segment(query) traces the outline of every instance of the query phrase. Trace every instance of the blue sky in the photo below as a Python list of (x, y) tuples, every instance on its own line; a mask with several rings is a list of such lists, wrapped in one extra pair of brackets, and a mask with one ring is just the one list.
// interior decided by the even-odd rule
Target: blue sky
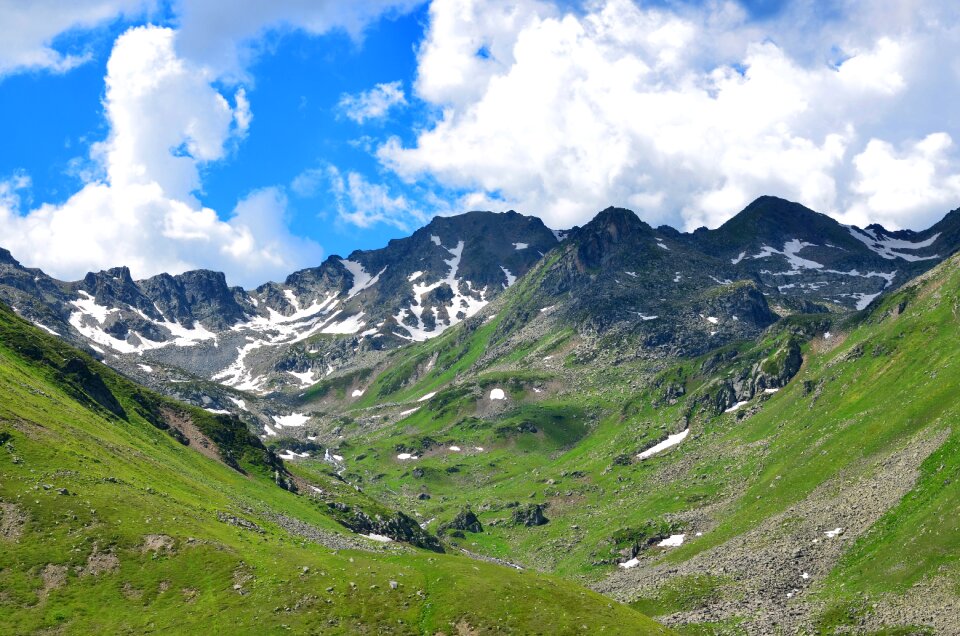
[(399, 0), (232, 2), (209, 0), (77, 0), (67, 8), (52, 0), (0, 4), (0, 134), (0, 241), (25, 263), (69, 279), (87, 271), (126, 263), (137, 276), (202, 267), (226, 271), (231, 282), (252, 286), (354, 249), (376, 248), (437, 216), (476, 209), (518, 209), (558, 228), (584, 223), (606, 205), (624, 205), (652, 224), (668, 223), (682, 229), (719, 225), (761, 193), (785, 196), (849, 223), (921, 228), (933, 223), (960, 201), (960, 160), (955, 145), (960, 71), (949, 60), (959, 47), (957, 11), (950, 4), (924, 0), (880, 0), (874, 3), (785, 1), (713, 2)]
[[(318, 36), (295, 31), (274, 37), (269, 50), (258, 56), (249, 69), (248, 95), (256, 120), (245, 139), (225, 158), (205, 167), (201, 201), (215, 210), (231, 211), (238, 200), (255, 189), (290, 183), (305, 170), (333, 165), (345, 171), (358, 171), (379, 179), (377, 161), (356, 143), (365, 136), (399, 135), (409, 140), (415, 123), (427, 114), (413, 108), (397, 109), (384, 119), (363, 126), (344, 116), (338, 105), (343, 94), (359, 93), (377, 84), (400, 80), (408, 87), (416, 71), (415, 45), (423, 36), (425, 5), (403, 14), (386, 16), (366, 26), (360, 40), (340, 29)], [(7, 140), (0, 154), (0, 175), (27, 173), (33, 183), (22, 204), (62, 203), (84, 185), (75, 172), (86, 163), (92, 142), (102, 141), (109, 133), (102, 106), (106, 65), (115, 39), (128, 28), (146, 20), (118, 20), (109, 25), (54, 40), (59, 51), (79, 45), (92, 59), (67, 73), (32, 71), (12, 75), (0, 81), (0, 138)], [(337, 207), (325, 188), (308, 195), (290, 194), (290, 221), (293, 232), (319, 240), (328, 254), (380, 247), (390, 238), (406, 235), (406, 230), (386, 223), (363, 229), (337, 220)], [(154, 14), (151, 24), (175, 24), (175, 17), (166, 12), (166, 19)]]

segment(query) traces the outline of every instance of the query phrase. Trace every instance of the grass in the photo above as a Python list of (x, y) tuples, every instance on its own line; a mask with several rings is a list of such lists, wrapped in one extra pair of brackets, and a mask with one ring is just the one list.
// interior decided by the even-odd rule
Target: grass
[[(28, 325), (0, 307), (0, 493), (5, 531), (0, 539), (0, 624), (6, 633), (144, 633), (148, 632), (277, 633), (453, 633), (459, 628), (537, 633), (578, 633), (585, 625), (610, 633), (667, 633), (638, 612), (561, 579), (517, 571), (459, 556), (371, 542), (368, 549), (331, 549), (285, 530), (278, 517), (294, 518), (328, 536), (345, 536), (342, 528), (317, 499), (278, 488), (269, 469), (270, 455), (254, 438), (239, 445), (226, 439), (224, 448), (240, 450), (237, 469), (202, 455), (157, 426), (139, 400), (161, 400), (98, 363)], [(90, 376), (99, 378), (126, 416), (120, 417), (95, 400), (79, 398), (76, 387), (58, 377), (58, 371), (68, 359), (79, 359)], [(225, 514), (257, 524), (255, 531), (218, 520)], [(203, 426), (231, 428), (231, 420), (210, 417)], [(149, 549), (149, 535), (165, 535), (164, 547)], [(370, 501), (355, 490), (351, 504), (370, 505)], [(331, 488), (332, 476), (314, 475), (318, 484)], [(89, 399), (94, 386), (88, 379), (82, 390)], [(200, 420), (202, 413), (181, 406)]]

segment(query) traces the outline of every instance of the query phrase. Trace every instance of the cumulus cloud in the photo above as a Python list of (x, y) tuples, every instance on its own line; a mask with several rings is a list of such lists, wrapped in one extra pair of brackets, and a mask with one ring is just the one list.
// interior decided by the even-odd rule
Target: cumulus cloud
[(853, 158), (856, 175), (851, 188), (860, 198), (846, 213), (846, 219), (850, 222), (862, 225), (874, 222), (898, 227), (905, 212), (922, 225), (929, 225), (936, 221), (945, 209), (956, 207), (960, 196), (960, 167), (950, 154), (953, 142), (949, 134), (935, 133), (898, 151), (893, 145), (881, 140), (871, 139), (864, 150)]
[(123, 15), (130, 16), (141, 14), (155, 4), (152, 0), (74, 0), (67, 2), (56, 0), (32, 0), (28, 2), (5, 1), (0, 4), (0, 76), (26, 70), (47, 70), (57, 72), (67, 71), (86, 61), (89, 57), (83, 53), (64, 53), (53, 47), (53, 40), (62, 33), (73, 30), (91, 29)]
[(90, 182), (61, 205), (43, 205), (21, 216), (9, 196), (0, 198), (0, 235), (4, 235), (5, 246), (24, 262), (44, 267), (52, 274), (66, 278), (77, 278), (87, 271), (125, 263), (140, 278), (165, 271), (174, 273), (202, 266), (226, 271), (231, 282), (251, 285), (288, 273), (297, 266), (317, 263), (322, 253), (317, 244), (291, 235), (285, 222), (286, 198), (278, 188), (254, 192), (238, 203), (229, 219), (222, 220), (215, 211), (200, 204), (195, 194), (200, 185), (199, 171), (204, 165), (224, 158), (231, 141), (244, 134), (250, 117), (243, 92), (236, 92), (231, 101), (211, 86), (210, 72), (179, 57), (175, 49), (176, 32), (164, 27), (137, 27), (119, 37), (107, 66), (105, 110), (110, 129), (107, 139), (92, 148), (93, 159), (101, 165), (104, 179)]
[[(411, 183), (430, 178), (446, 188), (472, 191), (478, 200), (495, 200), (540, 217), (556, 228), (582, 223), (607, 204), (630, 206), (652, 223), (666, 222), (680, 227), (717, 226), (761, 193), (782, 195), (842, 218), (881, 219), (895, 226), (921, 226), (935, 207), (953, 206), (956, 149), (938, 142), (951, 118), (949, 99), (932, 99), (939, 94), (956, 95), (960, 81), (958, 70), (942, 73), (946, 51), (957, 49), (956, 12), (931, 2), (890, 3), (886, 13), (864, 3), (843, 3), (833, 19), (815, 15), (811, 2), (789, 3), (779, 20), (759, 24), (734, 2), (706, 3), (703, 7), (654, 8), (627, 0), (597, 0), (583, 10), (563, 12), (553, 3), (534, 1), (434, 0), (427, 34), (418, 54), (417, 96), (437, 107), (440, 117), (409, 145), (392, 138), (376, 151), (383, 164)], [(908, 143), (923, 138), (923, 149)]]
[(342, 113), (350, 119), (360, 124), (368, 120), (380, 119), (386, 116), (390, 109), (406, 103), (405, 94), (400, 81), (376, 84), (372, 89), (354, 95), (348, 94), (342, 95), (338, 105)]

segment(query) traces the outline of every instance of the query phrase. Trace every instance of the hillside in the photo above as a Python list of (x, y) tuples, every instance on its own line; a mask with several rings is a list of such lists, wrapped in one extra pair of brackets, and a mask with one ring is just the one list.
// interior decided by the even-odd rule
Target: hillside
[(607, 633), (667, 633), (639, 613), (565, 581), (455, 555), (418, 549), (374, 533), (371, 538), (347, 531), (341, 514), (351, 508), (389, 514), (352, 488), (343, 488), (333, 472), (316, 470), (294, 475), (237, 420), (174, 402), (137, 386), (83, 353), (32, 327), (0, 304), (0, 534), (0, 623), (5, 633), (229, 632), (234, 633), (483, 633), (503, 630), (527, 633), (575, 633), (586, 623)]
[[(463, 548), (584, 581), (675, 626), (738, 633), (804, 632), (828, 633), (851, 628), (957, 631), (955, 590), (960, 574), (953, 566), (960, 547), (952, 513), (960, 503), (956, 484), (957, 354), (956, 334), (960, 304), (960, 259), (955, 257), (857, 314), (797, 314), (721, 346), (688, 355), (630, 356), (632, 338), (577, 331), (559, 309), (541, 313), (544, 280), (563, 267), (558, 259), (540, 265), (496, 304), (495, 315), (388, 358), (388, 364), (351, 378), (361, 397), (327, 382), (303, 397), (327, 414), (315, 433), (347, 437), (339, 443), (346, 476), (383, 500), (412, 511)], [(480, 532), (457, 530), (468, 509), (479, 523)]]
[[(69, 441), (109, 430), (158, 465), (129, 479), (150, 492), (129, 509), (150, 509), (161, 492), (166, 519), (191, 520), (173, 543), (184, 552), (183, 536), (215, 543), (277, 585), (259, 591), (280, 625), (316, 626), (313, 610), (295, 619), (283, 607), (307, 607), (308, 570), (361, 577), (349, 559), (364, 559), (367, 585), (319, 600), (336, 614), (329, 628), (349, 633), (363, 626), (418, 632), (510, 625), (519, 633), (565, 633), (583, 625), (634, 632), (655, 629), (646, 614), (684, 634), (955, 633), (960, 602), (956, 489), (957, 347), (960, 277), (955, 211), (924, 233), (847, 227), (794, 203), (764, 196), (718, 229), (688, 233), (650, 227), (629, 210), (610, 208), (559, 237), (522, 215), (475, 213), (439, 220), (380, 251), (353, 254), (366, 275), (335, 260), (254, 292), (229, 292), (259, 310), (221, 328), (213, 322), (220, 310), (162, 321), (209, 332), (206, 344), (175, 342), (138, 352), (92, 351), (126, 375), (203, 408), (190, 407), (142, 387), (6, 312), (7, 336), (10, 366), (38, 379), (43, 396), (69, 395), (70, 418), (11, 383), (8, 422), (35, 421)], [(17, 311), (49, 332), (61, 327), (42, 318), (62, 298), (104, 329), (146, 309), (135, 295), (151, 286), (120, 270), (90, 276), (103, 288), (90, 298), (17, 263), (5, 266), (0, 291), (17, 300)], [(53, 478), (61, 463), (80, 484), (90, 462), (126, 471), (91, 445), (55, 455), (39, 444), (33, 459), (48, 473), (20, 485), (50, 497), (61, 486)], [(117, 554), (135, 554), (145, 535), (175, 536), (157, 521), (137, 521), (102, 499), (95, 510), (112, 510), (127, 534), (116, 534)], [(402, 567), (403, 576), (420, 577), (422, 594), (371, 615), (365, 608), (391, 598), (372, 574)], [(313, 333), (339, 310), (393, 314), (375, 325), (381, 334)], [(236, 342), (235, 375), (200, 373), (213, 354), (226, 356)], [(632, 606), (639, 614), (614, 604), (587, 620), (605, 596), (583, 596), (581, 585)], [(513, 224), (543, 242), (537, 252), (501, 228)], [(193, 273), (170, 284), (209, 279), (228, 290), (221, 275)], [(19, 570), (36, 590), (44, 562)], [(479, 301), (504, 272), (499, 262), (521, 270)], [(261, 609), (237, 603), (235, 616), (248, 621)], [(81, 346), (96, 346), (79, 336), (63, 334)], [(281, 319), (278, 303), (296, 299)], [(457, 583), (427, 587), (433, 577)], [(380, 545), (359, 535), (394, 539)]]

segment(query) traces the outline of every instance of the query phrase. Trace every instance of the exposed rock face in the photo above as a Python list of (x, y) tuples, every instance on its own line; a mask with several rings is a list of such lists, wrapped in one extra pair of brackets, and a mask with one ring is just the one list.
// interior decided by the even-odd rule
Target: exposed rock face
[(182, 324), (188, 325), (196, 321), (214, 330), (223, 330), (241, 321), (252, 309), (249, 300), (241, 288), (229, 288), (223, 273), (204, 270), (197, 270), (174, 276), (162, 274), (140, 282), (141, 288), (163, 314)]
[(546, 524), (550, 521), (545, 517), (544, 512), (546, 506), (543, 504), (531, 504), (514, 509), (512, 515), (512, 520), (514, 524), (529, 527), (541, 526)]
[(444, 552), (439, 540), (422, 529), (415, 520), (399, 511), (388, 517), (377, 515), (372, 517), (358, 509), (348, 509), (341, 511), (350, 513), (340, 519), (342, 523), (354, 531), (363, 534), (376, 534), (385, 536), (397, 541), (403, 541), (412, 545), (436, 552)]
[(469, 509), (465, 509), (456, 515), (453, 520), (440, 526), (441, 531), (457, 530), (475, 533), (480, 533), (484, 531), (481, 523), (475, 514)]

